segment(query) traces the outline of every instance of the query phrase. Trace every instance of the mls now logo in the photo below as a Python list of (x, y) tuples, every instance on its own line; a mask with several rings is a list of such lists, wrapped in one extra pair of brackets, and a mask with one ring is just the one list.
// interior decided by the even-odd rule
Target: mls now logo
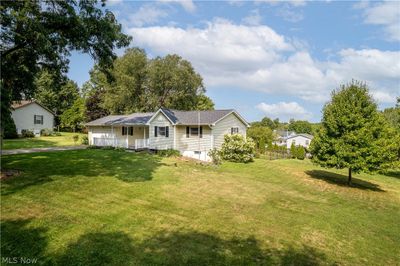
[(1, 262), (5, 264), (33, 264), (37, 263), (37, 258), (18, 257), (17, 257), (2, 257)]

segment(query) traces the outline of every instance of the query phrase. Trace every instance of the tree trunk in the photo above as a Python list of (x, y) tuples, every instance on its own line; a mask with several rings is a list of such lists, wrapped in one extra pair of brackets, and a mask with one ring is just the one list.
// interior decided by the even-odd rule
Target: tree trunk
[(350, 166), (348, 173), (348, 185), (351, 185), (352, 181), (352, 170)]

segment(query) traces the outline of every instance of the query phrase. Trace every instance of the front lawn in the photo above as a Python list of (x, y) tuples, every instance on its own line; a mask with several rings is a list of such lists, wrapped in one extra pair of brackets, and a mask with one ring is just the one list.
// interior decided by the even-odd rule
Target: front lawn
[(355, 187), (350, 188), (344, 185), (346, 181), (345, 171), (328, 171), (314, 166), (307, 161), (289, 160), (270, 161), (261, 159), (249, 164), (224, 163), (220, 168), (203, 165), (177, 158), (162, 158), (152, 155), (109, 150), (81, 150), (2, 156), (2, 168), (22, 171), (21, 175), (1, 181), (1, 257), (37, 258), (39, 264), (80, 265), (312, 265), (344, 264), (349, 265), (395, 265), (399, 263), (400, 237), (400, 180), (398, 176), (366, 175), (354, 175)]
[[(61, 136), (49, 136), (43, 137), (27, 138), (11, 139), (7, 139), (3, 140), (3, 149), (7, 150), (8, 149), (13, 149), (36, 148), (48, 147), (63, 146), (67, 146), (80, 145), (83, 136), (88, 134), (77, 133), (61, 132)], [(73, 139), (73, 135), (79, 135), (79, 140), (75, 143)]]

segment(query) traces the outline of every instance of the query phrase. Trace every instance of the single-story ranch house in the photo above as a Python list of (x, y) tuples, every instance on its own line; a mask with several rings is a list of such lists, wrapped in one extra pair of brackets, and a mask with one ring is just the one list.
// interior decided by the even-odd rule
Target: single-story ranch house
[(291, 136), (290, 136), (286, 139), (286, 143), (287, 149), (290, 149), (292, 144), (296, 146), (302, 146), (308, 149), (313, 138), (313, 136), (309, 134), (303, 133), (300, 134), (298, 134)]
[(21, 134), (23, 129), (24, 130), (32, 131), (36, 136), (40, 136), (41, 129), (46, 129), (53, 130), (54, 124), (54, 118), (55, 116), (53, 112), (39, 103), (35, 101), (30, 101), (24, 100), (19, 102), (13, 102), (11, 116), (14, 121), (18, 134)]
[(96, 146), (107, 146), (122, 147), (134, 149), (142, 149), (146, 148), (150, 149), (159, 150), (172, 149), (179, 150), (183, 156), (195, 158), (206, 161), (210, 159), (207, 155), (208, 151), (214, 148), (220, 148), (224, 140), (224, 135), (229, 134), (241, 134), (246, 137), (246, 131), (249, 125), (237, 111), (233, 110), (189, 111), (170, 110), (165, 108), (161, 108), (153, 113), (135, 113), (127, 115), (110, 115), (87, 123), (88, 131), (89, 144)]

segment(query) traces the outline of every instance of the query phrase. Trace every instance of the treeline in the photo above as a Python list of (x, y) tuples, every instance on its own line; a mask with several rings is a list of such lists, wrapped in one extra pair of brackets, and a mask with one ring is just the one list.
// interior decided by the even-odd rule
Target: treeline
[[(205, 89), (202, 78), (194, 69), (189, 61), (183, 59), (177, 55), (171, 55), (149, 59), (143, 49), (131, 48), (126, 50), (124, 55), (115, 59), (112, 65), (106, 71), (102, 70), (96, 65), (90, 72), (90, 80), (84, 83), (81, 89), (74, 81), (67, 78), (61, 80), (50, 72), (45, 70), (38, 73), (34, 81), (35, 91), (33, 98), (51, 110), (56, 114), (56, 126), (73, 131), (82, 129), (85, 122), (91, 121), (110, 114), (128, 114), (134, 112), (151, 112), (161, 107), (184, 110), (211, 110), (215, 107), (211, 99), (205, 95)], [(6, 129), (6, 137), (15, 136), (15, 132)]]

